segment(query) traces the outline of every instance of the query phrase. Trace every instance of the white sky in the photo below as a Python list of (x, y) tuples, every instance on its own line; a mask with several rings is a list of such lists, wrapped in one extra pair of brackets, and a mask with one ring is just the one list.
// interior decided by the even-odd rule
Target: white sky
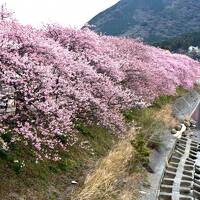
[(8, 8), (15, 12), (15, 16), (21, 23), (26, 24), (31, 24), (35, 26), (41, 25), (41, 23), (55, 22), (67, 26), (77, 27), (82, 25), (92, 18), (95, 15), (118, 2), (120, 0), (0, 0), (0, 5), (6, 3)]

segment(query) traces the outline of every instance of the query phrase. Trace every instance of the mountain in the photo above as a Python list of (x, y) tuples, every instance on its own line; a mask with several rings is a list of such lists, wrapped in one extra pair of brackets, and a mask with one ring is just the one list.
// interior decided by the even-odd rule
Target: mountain
[[(163, 49), (166, 49), (172, 52), (177, 53), (185, 54), (194, 59), (200, 61), (200, 48), (199, 50), (200, 44), (200, 30), (195, 32), (184, 34), (167, 40), (168, 41), (164, 41), (153, 43), (151, 44), (157, 47), (159, 47)], [(192, 48), (194, 50), (188, 50)]]
[(94, 25), (93, 29), (97, 32), (100, 32), (107, 35), (122, 36), (127, 36), (136, 38), (141, 37), (148, 42), (158, 42), (166, 40), (185, 33), (197, 31), (200, 27), (200, 0), (121, 0), (115, 5), (100, 13), (88, 22), (90, 25)]
[(154, 46), (157, 46), (161, 48), (169, 50), (173, 52), (183, 52), (181, 51), (187, 52), (189, 46), (196, 46), (200, 47), (200, 30), (197, 31), (180, 35), (173, 38), (169, 39), (165, 41), (153, 43)]

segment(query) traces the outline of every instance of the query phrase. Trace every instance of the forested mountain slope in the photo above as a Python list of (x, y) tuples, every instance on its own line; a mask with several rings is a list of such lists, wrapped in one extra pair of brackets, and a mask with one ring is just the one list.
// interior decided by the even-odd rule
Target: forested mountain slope
[(189, 47), (192, 46), (199, 46), (200, 48), (200, 31), (197, 31), (193, 32), (181, 35), (168, 40), (152, 44), (155, 46), (159, 46), (161, 48), (171, 50), (169, 51), (177, 52), (182, 50), (187, 52)]
[(199, 29), (200, 25), (200, 0), (159, 0), (120, 0), (117, 4), (106, 10), (102, 12), (89, 21), (89, 24), (94, 25), (94, 30), (101, 33), (108, 35), (120, 35), (134, 37), (142, 37), (145, 41), (150, 42), (155, 42), (164, 40), (186, 33), (195, 31)]

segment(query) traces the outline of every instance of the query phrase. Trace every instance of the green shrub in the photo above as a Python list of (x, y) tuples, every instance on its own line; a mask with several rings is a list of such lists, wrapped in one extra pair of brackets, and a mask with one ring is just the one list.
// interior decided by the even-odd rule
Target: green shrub
[(59, 170), (58, 170), (57, 166), (52, 164), (53, 165), (49, 165), (48, 167), (50, 171), (54, 173), (58, 173)]
[(0, 148), (0, 158), (4, 160), (7, 160), (8, 158), (8, 153), (4, 150)]
[(129, 163), (129, 172), (131, 172), (131, 173), (139, 169), (141, 169), (141, 167), (147, 167), (149, 163), (149, 157), (150, 153), (148, 147), (146, 145), (146, 141), (143, 133), (137, 134), (135, 139), (131, 141), (132, 146), (134, 147), (133, 156)]
[(24, 166), (24, 163), (18, 160), (14, 160), (12, 166), (12, 167), (16, 174), (19, 174)]
[(123, 113), (124, 118), (127, 123), (132, 122), (134, 119), (133, 111), (131, 110), (127, 111)]
[(91, 130), (82, 123), (84, 122), (77, 121), (75, 124), (75, 129), (76, 129), (82, 134), (86, 136), (88, 136), (93, 137), (93, 136), (90, 131)]
[(172, 98), (172, 96), (161, 96), (157, 98), (156, 98), (153, 103), (152, 106), (157, 108), (161, 108), (163, 105), (167, 105), (166, 104), (171, 102)]
[(2, 133), (1, 138), (5, 141), (3, 142), (10, 143), (11, 142), (12, 136), (11, 132), (7, 132), (3, 134)]
[(62, 171), (68, 171), (73, 169), (77, 166), (77, 162), (74, 160), (68, 159), (64, 159), (58, 162), (58, 168)]

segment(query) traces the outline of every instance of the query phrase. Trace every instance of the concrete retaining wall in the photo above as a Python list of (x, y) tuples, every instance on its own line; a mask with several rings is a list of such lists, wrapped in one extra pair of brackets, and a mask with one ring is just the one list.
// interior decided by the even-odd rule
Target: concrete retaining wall
[(192, 91), (188, 93), (181, 97), (176, 100), (173, 106), (173, 116), (180, 120), (182, 120), (186, 118), (190, 118), (194, 111), (196, 109), (200, 102), (200, 95), (199, 93), (195, 91)]
[[(166, 165), (174, 150), (176, 144), (177, 138), (173, 136), (170, 132), (170, 130), (166, 130), (161, 137), (161, 140), (162, 144), (159, 151), (153, 151), (151, 154), (150, 161), (150, 165), (153, 169), (154, 173), (150, 174), (148, 174), (148, 178), (150, 185), (148, 189), (144, 187), (141, 187), (141, 194), (139, 198), (139, 200), (156, 200), (158, 199), (158, 195), (160, 191), (160, 184), (164, 175), (164, 172), (166, 168)], [(177, 99), (174, 103), (172, 109), (172, 113), (174, 117), (181, 121), (186, 118), (190, 118), (200, 103), (200, 95), (197, 91), (192, 91)]]

